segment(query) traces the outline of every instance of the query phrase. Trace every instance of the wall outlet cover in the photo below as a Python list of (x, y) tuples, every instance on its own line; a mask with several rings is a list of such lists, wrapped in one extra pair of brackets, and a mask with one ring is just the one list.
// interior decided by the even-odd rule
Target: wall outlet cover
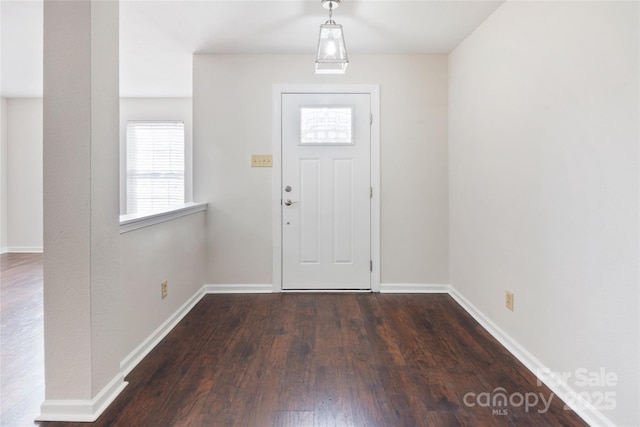
[(506, 308), (510, 310), (510, 311), (514, 311), (514, 296), (513, 292), (507, 290), (506, 292), (505, 299), (505, 304)]
[(168, 281), (163, 281), (161, 284), (161, 298), (163, 299), (167, 297), (168, 293)]

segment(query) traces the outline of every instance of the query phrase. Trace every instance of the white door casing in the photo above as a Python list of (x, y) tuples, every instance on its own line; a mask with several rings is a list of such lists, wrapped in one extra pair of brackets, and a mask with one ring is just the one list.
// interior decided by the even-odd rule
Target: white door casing
[[(377, 86), (315, 86), (274, 86), (273, 213), (274, 259), (273, 290), (379, 290), (379, 127), (376, 122), (379, 107)], [(300, 109), (312, 107), (317, 111), (331, 107), (353, 108), (353, 141), (337, 141), (327, 144), (300, 139)]]

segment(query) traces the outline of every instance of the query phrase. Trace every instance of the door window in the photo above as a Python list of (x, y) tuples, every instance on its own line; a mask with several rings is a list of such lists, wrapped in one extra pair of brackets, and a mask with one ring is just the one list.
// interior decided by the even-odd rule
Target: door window
[(302, 106), (300, 109), (300, 143), (304, 145), (354, 145), (354, 119), (353, 121), (354, 110), (354, 106)]

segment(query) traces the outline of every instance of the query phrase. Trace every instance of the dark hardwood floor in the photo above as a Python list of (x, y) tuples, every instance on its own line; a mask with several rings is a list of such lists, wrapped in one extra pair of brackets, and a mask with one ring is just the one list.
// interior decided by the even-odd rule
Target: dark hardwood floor
[(44, 398), (44, 370), (42, 285), (42, 254), (15, 254), (0, 254), (0, 427), (14, 427), (33, 426), (33, 420), (39, 413), (40, 405)]
[[(554, 396), (547, 411), (541, 397), (548, 401), (552, 394), (546, 387), (537, 386), (535, 377), (500, 345), (448, 295), (312, 294), (272, 294), (268, 295), (206, 295), (176, 327), (128, 376), (129, 385), (95, 423), (36, 423), (43, 427), (84, 426), (243, 426), (559, 426), (578, 426), (585, 425), (575, 413), (563, 409), (563, 403)], [(500, 392), (511, 398), (512, 404), (483, 406), (487, 397), (492, 402)], [(532, 403), (537, 397), (539, 404), (528, 408), (520, 402), (520, 396)]]

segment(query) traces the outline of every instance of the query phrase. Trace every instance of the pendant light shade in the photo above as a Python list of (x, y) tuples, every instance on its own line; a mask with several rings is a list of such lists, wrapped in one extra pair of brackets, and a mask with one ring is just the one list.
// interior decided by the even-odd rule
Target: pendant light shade
[(342, 26), (334, 22), (331, 18), (332, 11), (334, 6), (339, 4), (339, 1), (333, 0), (325, 0), (322, 5), (329, 6), (330, 18), (325, 24), (320, 25), (320, 30), (315, 70), (316, 74), (344, 74), (348, 65), (348, 60), (343, 31)]

